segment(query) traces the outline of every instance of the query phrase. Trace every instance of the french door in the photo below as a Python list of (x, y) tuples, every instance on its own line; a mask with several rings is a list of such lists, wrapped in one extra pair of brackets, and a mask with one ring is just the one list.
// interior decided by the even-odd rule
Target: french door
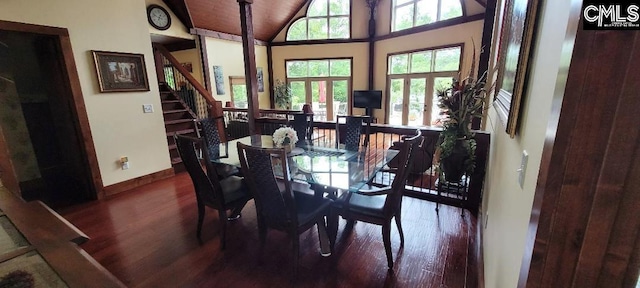
[(316, 121), (334, 121), (337, 115), (348, 115), (350, 112), (350, 98), (351, 85), (349, 77), (329, 77), (325, 78), (315, 77), (314, 78), (292, 79), (287, 80), (292, 92), (292, 101), (291, 110), (301, 110), (304, 104), (310, 104)]
[(441, 72), (437, 73), (426, 73), (394, 75), (389, 75), (387, 83), (388, 106), (388, 116), (387, 123), (394, 125), (423, 126), (440, 126), (440, 109), (438, 105), (437, 91), (451, 86), (453, 77), (457, 76), (457, 72)]

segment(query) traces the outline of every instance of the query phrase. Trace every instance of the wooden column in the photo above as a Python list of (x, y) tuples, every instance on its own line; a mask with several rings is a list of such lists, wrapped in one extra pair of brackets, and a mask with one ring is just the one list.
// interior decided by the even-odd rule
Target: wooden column
[(368, 4), (370, 10), (369, 17), (368, 33), (369, 53), (368, 81), (368, 89), (373, 91), (374, 87), (374, 77), (375, 45), (376, 23), (375, 19), (376, 7), (378, 0), (373, 0), (371, 1), (367, 1), (367, 6)]
[(259, 118), (259, 110), (257, 84), (257, 72), (255, 56), (255, 49), (252, 19), (252, 14), (251, 5), (254, 0), (237, 0), (240, 7), (240, 11), (242, 35), (243, 49), (244, 54), (245, 74), (246, 83), (248, 94), (248, 111), (249, 131), (251, 135), (259, 134), (260, 130), (255, 121), (258, 116)]
[(206, 43), (206, 37), (202, 35), (197, 35), (198, 45), (199, 51), (201, 58), (201, 64), (203, 75), (203, 83), (207, 91), (209, 91), (213, 96), (212, 84), (210, 74), (208, 56), (207, 48)]

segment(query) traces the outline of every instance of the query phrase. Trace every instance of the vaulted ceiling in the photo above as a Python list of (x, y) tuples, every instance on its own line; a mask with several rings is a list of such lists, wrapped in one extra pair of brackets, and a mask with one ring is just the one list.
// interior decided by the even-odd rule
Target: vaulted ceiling
[[(169, 7), (180, 19), (188, 28), (200, 28), (237, 35), (241, 35), (240, 18), (240, 12), (237, 0), (163, 0)], [(267, 41), (278, 32), (278, 31), (298, 10), (307, 0), (254, 0), (252, 6), (254, 37), (259, 40)]]
[[(241, 35), (240, 16), (239, 5), (237, 0), (163, 0), (167, 5), (178, 17), (183, 24), (189, 28), (199, 28), (236, 35)], [(259, 40), (268, 41), (279, 32), (279, 29), (285, 25), (297, 12), (301, 8), (303, 4), (312, 0), (254, 0), (252, 6), (254, 37)], [(486, 8), (487, 0), (474, 0)]]

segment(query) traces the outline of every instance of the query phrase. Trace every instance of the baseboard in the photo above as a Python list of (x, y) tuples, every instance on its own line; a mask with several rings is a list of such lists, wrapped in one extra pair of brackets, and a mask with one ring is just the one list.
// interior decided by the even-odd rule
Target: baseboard
[(104, 187), (103, 192), (105, 196), (110, 196), (116, 194), (136, 188), (153, 182), (171, 177), (174, 175), (174, 169), (169, 167), (168, 169), (160, 171), (150, 174), (132, 179)]

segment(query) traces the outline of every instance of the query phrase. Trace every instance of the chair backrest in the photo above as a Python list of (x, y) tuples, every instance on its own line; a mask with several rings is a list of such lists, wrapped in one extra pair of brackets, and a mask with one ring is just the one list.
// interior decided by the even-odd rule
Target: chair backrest
[(291, 122), (292, 127), (296, 132), (298, 136), (299, 142), (300, 143), (304, 144), (311, 141), (311, 136), (313, 132), (313, 114), (307, 114), (301, 113), (299, 114), (293, 114), (293, 119)]
[[(202, 152), (206, 168), (206, 173), (203, 168), (198, 157), (198, 151), (195, 147), (203, 144), (202, 140), (197, 138), (175, 134), (174, 138), (177, 148), (179, 154), (182, 159), (183, 163), (191, 178), (194, 186), (197, 200), (199, 203), (221, 207), (225, 202), (215, 169), (212, 166), (206, 149), (202, 149)], [(209, 175), (215, 175), (212, 177)]]
[[(243, 174), (247, 183), (253, 194), (258, 216), (265, 220), (268, 226), (283, 230), (292, 227), (297, 227), (296, 207), (291, 186), (291, 178), (287, 158), (284, 149), (271, 149), (254, 147), (237, 142), (237, 146)], [(282, 165), (282, 175), (285, 188), (282, 192), (277, 183), (274, 168), (274, 163)]]
[(409, 176), (415, 155), (419, 148), (418, 146), (422, 143), (423, 139), (421, 131), (418, 129), (415, 136), (405, 136), (400, 144), (400, 151), (397, 156), (400, 164), (397, 172), (391, 186), (392, 192), (387, 196), (384, 209), (385, 214), (390, 216), (399, 210), (403, 193), (408, 176)]
[[(365, 124), (365, 138), (363, 146), (368, 146), (369, 140), (371, 117), (367, 116), (352, 116), (336, 115), (336, 148), (338, 148), (340, 144), (345, 143), (345, 149), (351, 151), (359, 151), (360, 146), (363, 124)], [(344, 118), (344, 122), (340, 120)]]
[(218, 125), (222, 123), (224, 128), (224, 123), (219, 121), (224, 121), (223, 117), (219, 117), (215, 118), (208, 117), (197, 121), (201, 124), (200, 125), (202, 137), (204, 141), (204, 147), (208, 152), (210, 157), (213, 159), (220, 157), (220, 152), (219, 148), (222, 141), (220, 134), (219, 126)]

